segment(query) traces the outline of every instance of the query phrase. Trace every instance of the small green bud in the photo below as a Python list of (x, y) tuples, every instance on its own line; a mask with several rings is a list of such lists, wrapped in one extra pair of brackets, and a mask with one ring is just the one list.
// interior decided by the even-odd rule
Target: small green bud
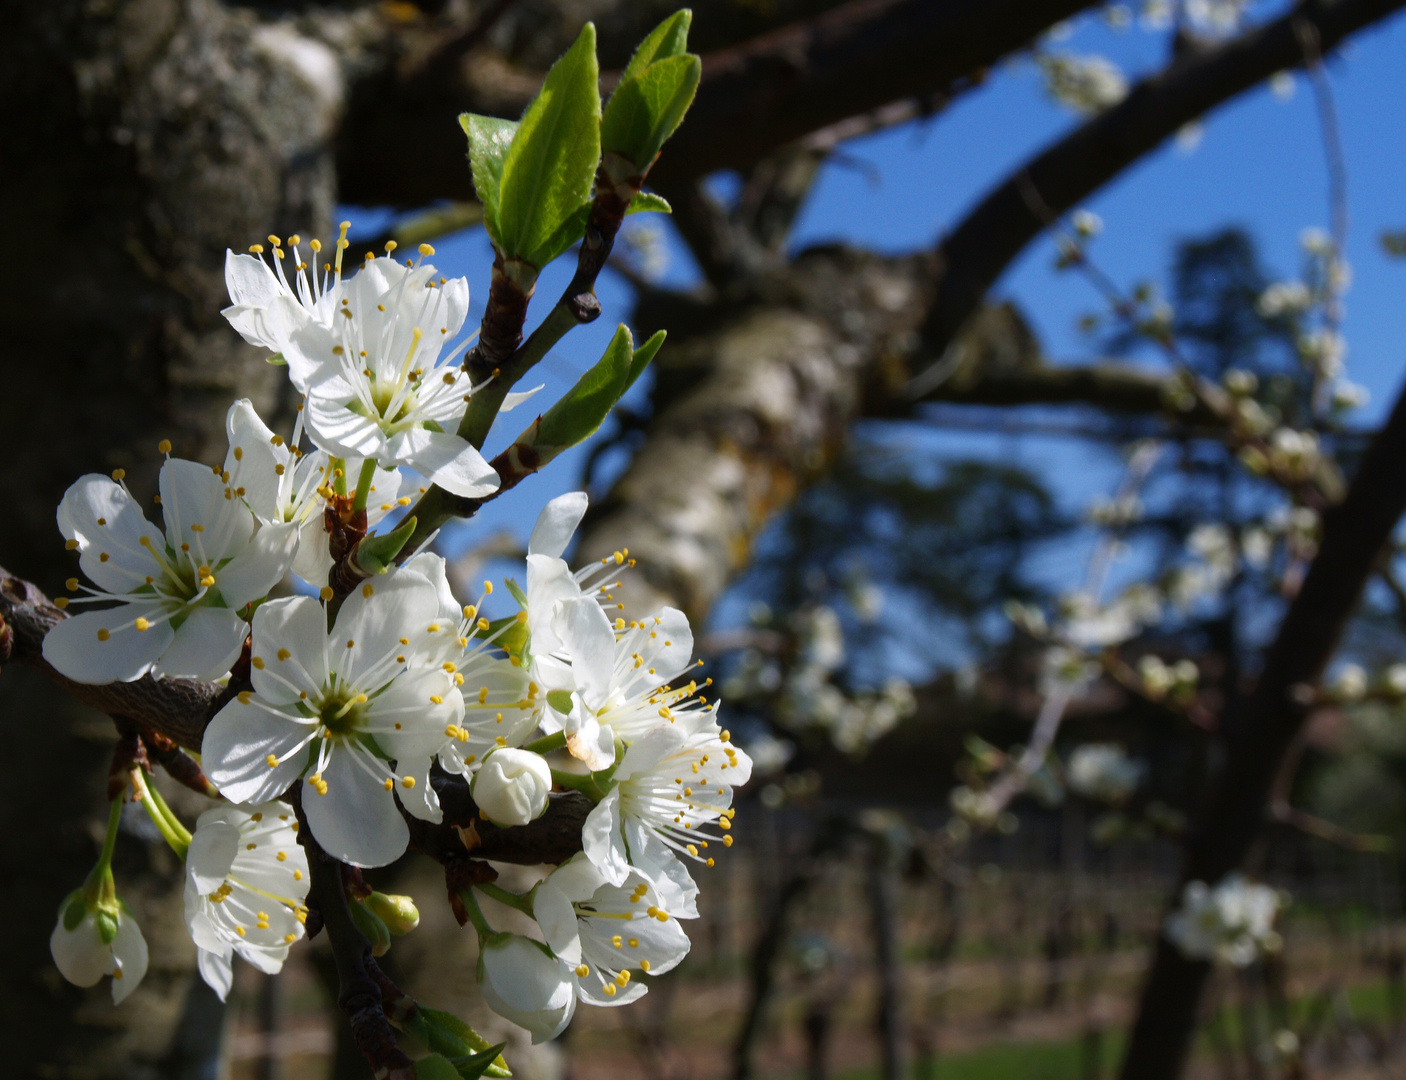
[(99, 909), (96, 913), (96, 922), (100, 937), (104, 945), (111, 945), (117, 934), (119, 926), (117, 914), (104, 909)]
[(358, 544), (352, 560), (357, 569), (369, 577), (385, 573), (413, 534), (417, 523), (415, 516), (408, 516), (390, 533), (368, 536)]
[(82, 921), (87, 911), (87, 905), (83, 889), (74, 890), (65, 900), (63, 907), (63, 927), (70, 932), (74, 931)]
[(401, 936), (415, 930), (419, 924), (420, 915), (416, 906), (410, 897), (402, 895), (389, 895), (374, 891), (363, 903), (369, 912), (381, 919), (390, 933), (395, 936)]
[(361, 901), (354, 901), (349, 905), (354, 923), (370, 944), (372, 955), (378, 957), (383, 955), (389, 950), (391, 943), (389, 930), (384, 922)]
[(553, 690), (548, 692), (547, 697), (548, 704), (559, 713), (566, 714), (570, 713), (572, 709), (572, 693), (565, 690)]

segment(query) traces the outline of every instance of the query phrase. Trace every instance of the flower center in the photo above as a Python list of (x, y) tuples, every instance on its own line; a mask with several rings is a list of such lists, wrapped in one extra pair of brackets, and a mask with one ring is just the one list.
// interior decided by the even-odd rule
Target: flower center
[(367, 695), (359, 693), (355, 694), (344, 692), (334, 692), (323, 700), (319, 712), (319, 717), (330, 736), (351, 736), (364, 724)]

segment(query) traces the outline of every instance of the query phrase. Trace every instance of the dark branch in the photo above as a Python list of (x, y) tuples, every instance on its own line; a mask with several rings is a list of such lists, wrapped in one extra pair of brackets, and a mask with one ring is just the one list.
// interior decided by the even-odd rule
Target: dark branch
[(1351, 34), (1401, 8), (1406, 0), (1307, 0), (1287, 14), (1216, 48), (1184, 54), (1161, 73), (1138, 84), (1121, 103), (1108, 109), (1044, 150), (1001, 183), (939, 245), (942, 279), (923, 332), (929, 349), (939, 357), (994, 283), (1017, 256), (1047, 226), (1187, 124), (1277, 72), (1304, 64), (1301, 35), (1306, 25), (1316, 31), (1321, 50), (1326, 53)]
[[(1406, 449), (1406, 396), (1403, 392), (1384, 428), (1372, 443), (1344, 501), (1325, 513), (1322, 545), (1269, 650), (1258, 683), (1239, 716), (1224, 725), (1228, 756), (1199, 826), (1189, 838), (1183, 879), (1214, 882), (1243, 864), (1265, 822), (1276, 777), (1316, 698), (1313, 692), (1406, 505), (1406, 472), (1399, 466)], [(1211, 968), (1207, 962), (1189, 960), (1163, 938), (1159, 942), (1122, 1072), (1126, 1080), (1173, 1080), (1180, 1072), (1195, 1023), (1200, 996)]]
[[(814, 19), (777, 30), (739, 46), (706, 55), (698, 97), (660, 165), (656, 185), (674, 190), (721, 168), (747, 169), (788, 142), (895, 101), (948, 95), (1052, 25), (1092, 5), (1086, 0), (853, 0)], [(341, 197), (352, 203), (419, 206), (440, 198), (463, 199), (470, 188), (462, 142), (444, 135), (455, 130), (457, 113), (495, 108), (499, 115), (518, 115), (536, 86), (483, 103), (472, 64), (437, 66), (428, 78), (424, 69), (363, 90), (352, 103), (339, 135), (338, 172)], [(399, 166), (410, 159), (417, 163), (412, 170)]]

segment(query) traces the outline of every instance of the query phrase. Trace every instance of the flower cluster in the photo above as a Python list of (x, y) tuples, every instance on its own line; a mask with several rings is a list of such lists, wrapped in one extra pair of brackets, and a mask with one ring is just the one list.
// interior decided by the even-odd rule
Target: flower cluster
[[(439, 554), (393, 550), (369, 570), (354, 558), (370, 529), (412, 503), (407, 487), (483, 498), (498, 489), (499, 475), (456, 430), (476, 389), (459, 360), (469, 291), (464, 279), (446, 280), (425, 261), (368, 257), (355, 275), (342, 276), (346, 226), (321, 274), (303, 262), (300, 237), (226, 259), (230, 324), (284, 365), (301, 400), (291, 438), (276, 435), (245, 399), (229, 408), (225, 460), (215, 468), (167, 455), (160, 474), (161, 529), (151, 524), (118, 473), (83, 477), (63, 496), (58, 526), (91, 586), (72, 578), (60, 606), (95, 605), (60, 621), (44, 640), (44, 657), (66, 677), (89, 684), (172, 676), (229, 681), (224, 703), (204, 730), (200, 765), (222, 798), (188, 832), (135, 762), (127, 766), (133, 796), (185, 862), (185, 914), (202, 975), (223, 999), (233, 984), (233, 956), (274, 973), (304, 933), (311, 874), (305, 844), (353, 867), (386, 866), (407, 851), (413, 821), (442, 821), (437, 785), (465, 782), (481, 816), (504, 827), (528, 826), (571, 789), (593, 801), (577, 854), (524, 897), (480, 887), (538, 920), (541, 941), (494, 931), (469, 889), (461, 897), (480, 934), (479, 978), (488, 1004), (543, 1039), (561, 1032), (577, 1004), (623, 1005), (646, 992), (639, 975), (668, 972), (689, 950), (678, 920), (698, 915), (691, 865), (712, 866), (717, 850), (731, 845), (732, 789), (749, 778), (752, 763), (721, 727), (694, 671), (692, 632), (684, 613), (670, 608), (630, 620), (611, 591), (632, 561), (624, 551), (574, 572), (562, 557), (587, 507), (584, 493), (549, 502), (532, 530), (524, 587), (506, 582), (521, 610), (492, 622), (483, 611), (492, 584), (470, 605), (457, 600)], [(107, 844), (89, 881), (64, 901), (51, 946), (61, 972), (83, 986), (111, 974), (116, 1001), (133, 990), (146, 968), (145, 941), (117, 894), (109, 865), (124, 799), (112, 802)], [(354, 917), (377, 955), (419, 921), (410, 900), (349, 891)], [(271, 596), (291, 571), (311, 588)]]
[(1189, 958), (1201, 960), (1221, 960), (1238, 967), (1247, 966), (1263, 953), (1276, 951), (1282, 942), (1273, 925), (1281, 903), (1280, 893), (1271, 887), (1251, 883), (1239, 874), (1229, 874), (1213, 887), (1201, 881), (1190, 881), (1184, 887), (1179, 907), (1168, 916), (1163, 930), (1167, 938)]

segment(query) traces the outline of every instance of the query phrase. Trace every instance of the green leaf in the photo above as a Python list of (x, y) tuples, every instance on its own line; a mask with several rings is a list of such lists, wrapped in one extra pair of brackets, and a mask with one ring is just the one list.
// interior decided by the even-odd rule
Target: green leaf
[(501, 1055), (504, 1044), (493, 1046), (466, 1023), (453, 1014), (421, 1006), (419, 1012), (429, 1026), (431, 1048), (451, 1058), (462, 1057), (492, 1050), (497, 1054), (491, 1067), (485, 1071), (487, 1075), (498, 1077), (510, 1077), (511, 1073)]
[(392, 532), (367, 536), (358, 544), (352, 558), (355, 567), (368, 577), (385, 573), (413, 534), (417, 523), (415, 516), (408, 516)]
[(520, 585), (513, 578), (508, 578), (504, 580), (504, 584), (510, 594), (521, 608), (526, 608), (528, 603), (526, 595)]
[(541, 269), (544, 256), (563, 226), (590, 198), (592, 182), (600, 156), (600, 103), (594, 25), (587, 22), (574, 44), (549, 72), (538, 95), (527, 108), (503, 160), (500, 182), (498, 220), (500, 248), (505, 257), (521, 259)]
[(267, 363), (274, 366), (287, 366), (287, 361), (281, 352), (272, 355), (265, 359)]
[(626, 210), (627, 215), (644, 212), (661, 212), (667, 214), (672, 214), (672, 207), (663, 197), (651, 192), (642, 192), (633, 197)]
[(601, 148), (604, 153), (615, 153), (630, 161), (643, 173), (648, 169), (664, 143), (679, 126), (696, 93), (701, 73), (701, 61), (696, 55), (686, 54), (659, 60), (617, 86), (605, 110), (601, 126)]
[(514, 121), (468, 113), (460, 114), (459, 121), (469, 140), (469, 155), (475, 190), (482, 204), (485, 228), (495, 245), (499, 244), (499, 212), (501, 185), (505, 159), (519, 125)]
[(625, 391), (631, 387), (654, 357), (666, 339), (666, 331), (659, 330), (634, 352), (625, 384)]
[(621, 82), (638, 74), (656, 61), (683, 54), (686, 49), (687, 37), (691, 24), (692, 13), (690, 9), (683, 8), (659, 24), (640, 44), (622, 73)]
[(461, 1080), (476, 1080), (485, 1075), (496, 1077), (512, 1075), (504, 1066), (498, 1066), (501, 1061), (501, 1051), (506, 1047), (506, 1043), (500, 1043), (478, 1053), (464, 1057), (455, 1057), (450, 1059), (457, 1070)]
[(621, 323), (600, 361), (584, 374), (567, 394), (550, 408), (519, 441), (535, 447), (541, 452), (553, 453), (577, 444), (595, 432), (623, 393), (629, 373), (633, 354), (633, 342), (628, 328)]
[(440, 1053), (433, 1053), (414, 1062), (416, 1080), (461, 1080), (461, 1074), (452, 1062)]

